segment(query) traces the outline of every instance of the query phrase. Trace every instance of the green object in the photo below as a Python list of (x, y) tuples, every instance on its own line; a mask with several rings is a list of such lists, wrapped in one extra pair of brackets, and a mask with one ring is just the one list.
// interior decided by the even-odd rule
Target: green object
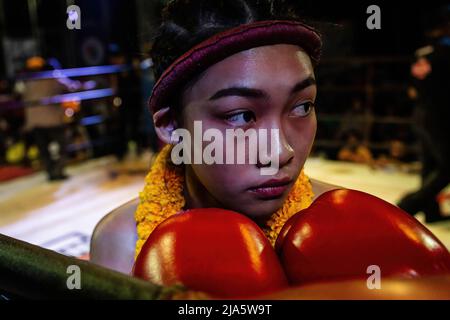
[[(0, 291), (6, 292), (16, 297), (31, 299), (148, 299), (152, 300), (168, 298), (171, 294), (185, 290), (181, 287), (162, 287), (143, 280), (101, 267), (92, 263), (64, 255), (0, 234)], [(79, 271), (79, 288), (69, 289), (76, 282), (72, 281), (75, 274), (74, 269)]]

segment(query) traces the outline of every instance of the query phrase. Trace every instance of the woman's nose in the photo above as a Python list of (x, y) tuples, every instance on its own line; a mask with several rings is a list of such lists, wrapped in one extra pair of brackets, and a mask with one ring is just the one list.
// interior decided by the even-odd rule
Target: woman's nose
[[(278, 165), (280, 168), (290, 163), (294, 156), (294, 151), (289, 142), (286, 136), (283, 131), (278, 127), (269, 130), (268, 135), (267, 141), (268, 145), (266, 149), (269, 159), (276, 157)], [(269, 167), (273, 165), (272, 161), (267, 161), (267, 159), (264, 160), (260, 158), (260, 154), (258, 152), (258, 160), (257, 165), (259, 168), (264, 167)]]
[(278, 148), (277, 153), (278, 151), (279, 162), (280, 168), (283, 167), (289, 163), (290, 163), (294, 156), (294, 150), (290, 144), (286, 136), (282, 130), (280, 130), (279, 141), (278, 145), (277, 143)]

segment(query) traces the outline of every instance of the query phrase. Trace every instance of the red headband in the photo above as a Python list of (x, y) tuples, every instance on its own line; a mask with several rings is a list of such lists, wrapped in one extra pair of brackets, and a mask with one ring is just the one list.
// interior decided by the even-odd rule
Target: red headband
[(167, 106), (168, 100), (173, 97), (175, 91), (179, 88), (197, 73), (222, 60), (238, 52), (260, 46), (279, 44), (293, 44), (301, 46), (310, 57), (314, 65), (319, 62), (322, 44), (320, 35), (312, 28), (300, 22), (294, 21), (270, 20), (268, 21), (260, 21), (248, 24), (244, 24), (217, 34), (195, 46), (180, 57), (167, 68), (158, 80), (153, 88), (149, 103), (150, 109), (153, 113)]

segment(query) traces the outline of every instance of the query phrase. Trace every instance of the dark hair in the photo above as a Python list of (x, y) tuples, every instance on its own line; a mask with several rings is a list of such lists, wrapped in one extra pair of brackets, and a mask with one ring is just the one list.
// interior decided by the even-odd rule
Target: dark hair
[(162, 10), (162, 20), (155, 37), (150, 55), (152, 59), (155, 79), (159, 78), (165, 69), (184, 53), (197, 44), (219, 32), (244, 24), (252, 22), (271, 19), (301, 20), (288, 0), (175, 0), (169, 2)]
[[(285, 20), (306, 21), (300, 18), (292, 2), (297, 0), (171, 0), (161, 9), (161, 22), (153, 39), (153, 43), (150, 55), (153, 62), (153, 71), (155, 79), (159, 79), (163, 72), (179, 57), (196, 45), (218, 33), (243, 24), (265, 20)], [(170, 109), (171, 117), (176, 119), (178, 125), (183, 126), (183, 118), (181, 113), (182, 99), (182, 94), (175, 94), (171, 103), (172, 108)], [(192, 77), (189, 82), (185, 84), (181, 91), (195, 82), (201, 74), (201, 72)]]

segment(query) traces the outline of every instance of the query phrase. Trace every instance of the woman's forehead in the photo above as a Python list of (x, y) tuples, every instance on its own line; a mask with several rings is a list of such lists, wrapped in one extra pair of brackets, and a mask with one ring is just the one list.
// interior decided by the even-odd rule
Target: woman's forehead
[(278, 45), (263, 46), (250, 49), (237, 53), (213, 65), (203, 72), (201, 76), (192, 84), (188, 88), (185, 93), (185, 101), (196, 100), (206, 100), (216, 91), (227, 87), (242, 86), (262, 89), (264, 88), (276, 90), (291, 89), (292, 85), (303, 79), (314, 77), (313, 68), (310, 58), (301, 48), (295, 45), (285, 44), (276, 44)]

